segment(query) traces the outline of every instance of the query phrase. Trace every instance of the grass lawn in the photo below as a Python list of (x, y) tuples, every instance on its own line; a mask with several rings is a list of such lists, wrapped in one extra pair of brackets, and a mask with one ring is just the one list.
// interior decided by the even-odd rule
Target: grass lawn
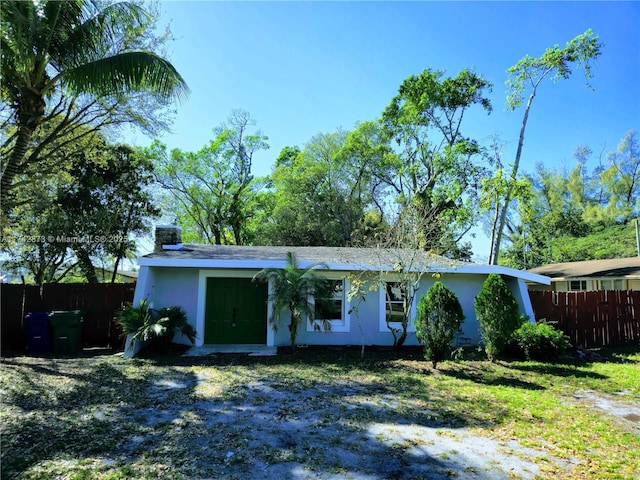
[(463, 360), (444, 362), (435, 371), (416, 349), (401, 353), (370, 349), (360, 358), (359, 349), (308, 349), (267, 357), (225, 355), (196, 358), (172, 356), (130, 360), (114, 354), (85, 354), (76, 358), (4, 357), (1, 368), (2, 478), (37, 479), (221, 478), (356, 479), (472, 478), (640, 479), (640, 349), (600, 351), (601, 358), (587, 362), (569, 359), (557, 364), (530, 362), (499, 362), (493, 365), (472, 355)]

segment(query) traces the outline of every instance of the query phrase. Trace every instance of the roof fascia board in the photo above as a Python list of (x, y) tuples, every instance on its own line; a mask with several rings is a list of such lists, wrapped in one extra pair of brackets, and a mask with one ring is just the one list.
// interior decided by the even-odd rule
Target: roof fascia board
[[(286, 268), (286, 261), (278, 260), (230, 260), (191, 258), (184, 259), (170, 258), (139, 257), (138, 262), (140, 266), (198, 268), (204, 269), (209, 268), (242, 269)], [(551, 279), (545, 276), (517, 270), (502, 266), (482, 265), (444, 265), (431, 264), (424, 272), (483, 274), (496, 273), (547, 285), (551, 285)], [(377, 265), (366, 265), (342, 263), (335, 263), (299, 262), (299, 268), (308, 268), (314, 265), (323, 265), (327, 270), (346, 271), (378, 271), (393, 272), (393, 266)]]
[(177, 258), (153, 258), (141, 257), (138, 260), (139, 266), (167, 267), (202, 268), (223, 268), (234, 269), (239, 268), (243, 269), (248, 268), (252, 269), (275, 268), (283, 268), (287, 265), (285, 261), (265, 260), (223, 260), (217, 259), (187, 258), (183, 259)]
[(518, 270), (502, 266), (490, 265), (471, 264), (457, 267), (450, 267), (445, 271), (450, 272), (482, 274), (488, 274), (495, 273), (509, 276), (527, 281), (549, 285), (551, 284), (551, 278), (546, 276)]

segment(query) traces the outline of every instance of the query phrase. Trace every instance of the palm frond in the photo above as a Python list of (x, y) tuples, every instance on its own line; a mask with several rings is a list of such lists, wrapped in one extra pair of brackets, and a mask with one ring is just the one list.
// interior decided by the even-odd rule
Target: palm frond
[(73, 91), (99, 95), (109, 95), (123, 93), (129, 91), (137, 91), (148, 90), (180, 101), (185, 99), (189, 90), (184, 80), (170, 62), (151, 52), (139, 51), (130, 51), (93, 61), (61, 73), (60, 77)]
[[(80, 65), (107, 55), (121, 45), (125, 28), (137, 28), (150, 18), (149, 14), (138, 4), (127, 2), (119, 2), (98, 8), (91, 2), (79, 2), (84, 4), (78, 11), (70, 12), (67, 28), (61, 29), (67, 33), (65, 37), (60, 39), (56, 45), (52, 45), (51, 52), (52, 63), (60, 71), (69, 68), (74, 68)], [(74, 3), (72, 2), (52, 2), (56, 3)]]
[(269, 319), (275, 330), (282, 314), (289, 309), (291, 316), (291, 321), (289, 325), (292, 346), (294, 345), (299, 325), (305, 318), (313, 323), (315, 314), (315, 302), (326, 302), (325, 296), (330, 295), (330, 286), (327, 280), (315, 272), (321, 268), (327, 268), (322, 264), (315, 264), (303, 270), (298, 268), (292, 252), (287, 252), (287, 262), (284, 268), (278, 269), (274, 268), (264, 269), (254, 276), (254, 281), (264, 281), (269, 283), (270, 288), (269, 299), (272, 303), (272, 310)]

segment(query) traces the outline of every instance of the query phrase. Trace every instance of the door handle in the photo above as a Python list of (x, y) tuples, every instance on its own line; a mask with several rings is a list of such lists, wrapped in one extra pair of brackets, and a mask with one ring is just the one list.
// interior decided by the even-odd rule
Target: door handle
[(232, 327), (236, 327), (236, 309), (235, 306), (232, 310)]

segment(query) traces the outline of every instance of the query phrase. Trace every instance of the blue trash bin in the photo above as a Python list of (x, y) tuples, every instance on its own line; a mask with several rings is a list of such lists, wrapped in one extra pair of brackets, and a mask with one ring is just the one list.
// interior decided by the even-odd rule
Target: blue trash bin
[(27, 351), (31, 354), (46, 354), (51, 353), (51, 338), (52, 340), (50, 322), (51, 312), (30, 312), (25, 317), (25, 321), (27, 329), (28, 338), (27, 339)]

